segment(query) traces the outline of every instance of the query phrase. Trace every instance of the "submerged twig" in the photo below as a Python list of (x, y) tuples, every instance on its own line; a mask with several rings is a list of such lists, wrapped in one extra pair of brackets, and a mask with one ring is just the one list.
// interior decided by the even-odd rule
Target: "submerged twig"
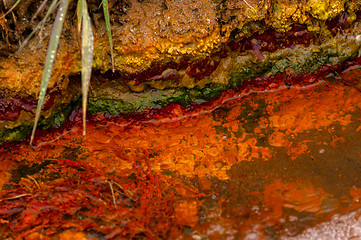
[(123, 193), (122, 194), (127, 197), (133, 201), (137, 201), (136, 200), (134, 197), (134, 193), (132, 193), (132, 192), (128, 190), (124, 190), (122, 186), (118, 183), (114, 181), (111, 182), (118, 186)]
[(114, 192), (113, 185), (113, 180), (109, 181), (111, 182), (108, 181), (111, 191), (113, 200), (113, 203), (115, 207), (117, 206)]
[(40, 186), (36, 180), (36, 178), (35, 180), (32, 176), (28, 175), (27, 176), (27, 177), (34, 181), (34, 182), (39, 189), (40, 189)]
[(27, 193), (23, 194), (22, 194), (7, 198), (1, 199), (0, 198), (0, 202), (3, 201), (8, 200), (12, 200), (27, 196), (31, 196), (31, 194), (25, 194)]

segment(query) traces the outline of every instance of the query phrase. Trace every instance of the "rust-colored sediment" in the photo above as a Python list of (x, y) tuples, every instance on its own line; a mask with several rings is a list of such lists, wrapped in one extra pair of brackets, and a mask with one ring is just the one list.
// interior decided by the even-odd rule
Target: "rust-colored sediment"
[(208, 103), (186, 107), (174, 104), (162, 110), (152, 110), (147, 113), (108, 119), (103, 115), (95, 116), (88, 124), (87, 137), (81, 137), (80, 113), (73, 112), (71, 123), (59, 130), (40, 134), (33, 147), (11, 143), (2, 147), (0, 154), (1, 163), (0, 168), (2, 190), (0, 195), (1, 237), (59, 237), (63, 239), (71, 235), (78, 239), (86, 237), (173, 239), (192, 237), (229, 238), (245, 237), (272, 238), (292, 236), (315, 224), (327, 220), (336, 213), (345, 213), (358, 208), (361, 195), (359, 179), (360, 157), (361, 95), (356, 85), (350, 86), (345, 84), (354, 84), (360, 73), (353, 66), (341, 72), (342, 80), (337, 74), (329, 73), (326, 77), (311, 75), (290, 86), (282, 80), (274, 80), (267, 86), (258, 87), (254, 85), (224, 92), (220, 98)]
[[(185, 106), (173, 104), (115, 118), (102, 114), (94, 115), (88, 120), (86, 137), (81, 136), (81, 111), (75, 108), (65, 126), (53, 131), (40, 130), (33, 147), (26, 144), (2, 144), (0, 150), (0, 239), (83, 239), (87, 238), (124, 239), (222, 239), (231, 238), (275, 239), (294, 236), (319, 223), (337, 218), (334, 214), (347, 214), (360, 208), (361, 188), (359, 177), (361, 166), (360, 134), (361, 128), (360, 57), (350, 62), (322, 67), (315, 72), (298, 75), (293, 71), (267, 76), (245, 79), (242, 85), (230, 89), (208, 102), (200, 102)], [(263, 51), (274, 52), (279, 48), (285, 49), (314, 44), (312, 31), (318, 33), (321, 41), (352, 25), (360, 5), (359, 1), (319, 0), (299, 1), (203, 1), (122, 1), (111, 4), (116, 56), (117, 80), (138, 86), (142, 81), (176, 80), (180, 72), (200, 82), (219, 66), (225, 66), (221, 59), (242, 51), (252, 51), (255, 62), (263, 60)], [(26, 112), (25, 123), (31, 123), (42, 68), (41, 64), (46, 52), (45, 46), (33, 40), (27, 49), (12, 58), (7, 58), (7, 51), (17, 50), (1, 43), (0, 89), (5, 91), (0, 97), (1, 124), (7, 124)], [(75, 92), (68, 91), (69, 77), (79, 72), (77, 40), (73, 25), (69, 22), (64, 32), (54, 73), (50, 83), (51, 89), (45, 108), (47, 115), (62, 103), (68, 103)], [(96, 39), (94, 69), (100, 73), (110, 68), (108, 42), (100, 13), (95, 11), (93, 15)], [(32, 2), (27, 0), (14, 16), (29, 18), (24, 7)], [(10, 42), (18, 40), (11, 31), (8, 36)], [(303, 40), (294, 40), (293, 32), (301, 35)], [(7, 25), (1, 20), (0, 24), (4, 32)], [(276, 32), (269, 30), (261, 34), (268, 27), (276, 28)], [(337, 16), (337, 21), (322, 23)], [(255, 38), (245, 39), (256, 32)]]

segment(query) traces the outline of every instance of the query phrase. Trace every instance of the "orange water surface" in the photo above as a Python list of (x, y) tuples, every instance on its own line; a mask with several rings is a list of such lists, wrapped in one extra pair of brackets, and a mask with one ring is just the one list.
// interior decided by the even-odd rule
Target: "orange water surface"
[(336, 214), (347, 214), (360, 208), (361, 185), (361, 94), (359, 90), (334, 79), (310, 79), (307, 84), (291, 85), (273, 83), (262, 89), (229, 90), (210, 102), (192, 106), (170, 105), (165, 108), (131, 116), (108, 118), (103, 115), (92, 116), (87, 123), (87, 135), (83, 138), (79, 111), (74, 110), (71, 122), (56, 130), (38, 132), (34, 146), (29, 146), (27, 142), (3, 145), (0, 150), (0, 238), (19, 239), (189, 239), (274, 239), (295, 236), (320, 223), (329, 221)]

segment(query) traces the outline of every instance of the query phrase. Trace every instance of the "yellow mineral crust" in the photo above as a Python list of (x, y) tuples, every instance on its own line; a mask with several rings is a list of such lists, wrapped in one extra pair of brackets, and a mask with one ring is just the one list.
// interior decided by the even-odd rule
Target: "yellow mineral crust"
[[(279, 31), (288, 31), (291, 27), (292, 24), (297, 23), (301, 24), (314, 25), (314, 22), (320, 21), (324, 21), (329, 20), (334, 18), (338, 15), (345, 11), (346, 0), (307, 0), (309, 1), (300, 0), (296, 1), (282, 0), (273, 1), (272, 10), (266, 22)], [(352, 1), (350, 1), (347, 3), (352, 4)], [(354, 5), (360, 5), (358, 4), (353, 4)]]
[[(35, 43), (35, 40), (31, 46), (31, 47), (25, 49), (20, 52), (15, 54), (9, 58), (0, 58), (1, 63), (0, 74), (0, 90), (7, 92), (10, 95), (14, 94), (19, 98), (32, 96), (36, 99), (40, 89), (40, 84), (44, 62), (46, 55), (46, 48), (40, 48), (44, 46)], [(51, 77), (49, 81), (49, 93), (53, 90), (66, 90), (68, 81), (67, 80), (70, 74), (75, 71), (75, 64), (78, 60), (78, 56), (74, 55), (69, 47), (63, 46), (62, 51), (58, 51), (54, 64)], [(30, 48), (34, 46), (35, 49)]]
[[(309, 25), (309, 29), (320, 30), (318, 25), (339, 15), (345, 10), (349, 11), (350, 21), (355, 19), (354, 11), (360, 9), (361, 3), (357, 0), (248, 0), (238, 1), (188, 0), (180, 1), (172, 0), (162, 1), (152, 0), (146, 1), (128, 0), (125, 7), (115, 6), (111, 9), (113, 42), (115, 54), (115, 67), (118, 72), (125, 74), (139, 73), (150, 68), (155, 65), (161, 66), (171, 62), (176, 64), (185, 59), (190, 59), (194, 62), (200, 61), (218, 51), (230, 38), (232, 32), (239, 32), (235, 37), (244, 36), (243, 28), (253, 22), (262, 23), (263, 29), (274, 28), (278, 31), (288, 31), (291, 25), (297, 23)], [(34, 37), (26, 48), (19, 53), (8, 57), (1, 57), (0, 80), (0, 89), (10, 96), (24, 97), (29, 96), (37, 98), (46, 54), (48, 37), (39, 42), (39, 37)], [(56, 86), (66, 88), (67, 86), (63, 80), (73, 74), (80, 74), (80, 62), (79, 41), (76, 31), (76, 24), (70, 12), (68, 17), (60, 44), (49, 87), (51, 89)], [(103, 17), (94, 18), (94, 31), (95, 39), (93, 68), (104, 72), (111, 69), (109, 44)], [(50, 35), (51, 21), (46, 27), (46, 36)]]
[(292, 2), (285, 0), (279, 0), (281, 1), (276, 1), (273, 6), (272, 12), (270, 18), (270, 22), (274, 28), (280, 31), (286, 31), (290, 30), (291, 26), (290, 26), (293, 21), (297, 21), (304, 22), (304, 19), (302, 14), (300, 10), (300, 6), (296, 2)]

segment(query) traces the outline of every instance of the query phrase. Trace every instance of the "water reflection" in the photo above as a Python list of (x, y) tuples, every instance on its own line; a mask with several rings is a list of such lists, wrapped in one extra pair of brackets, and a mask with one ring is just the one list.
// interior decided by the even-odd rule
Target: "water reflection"
[[(70, 160), (68, 167), (80, 164), (74, 171), (100, 170), (99, 174), (90, 180), (82, 179), (90, 185), (117, 181), (121, 190), (117, 190), (114, 202), (130, 212), (128, 219), (102, 230), (96, 224), (86, 229), (73, 226), (75, 230), (88, 234), (96, 232), (100, 236), (112, 233), (119, 223), (129, 230), (119, 230), (119, 235), (136, 236), (129, 233), (135, 229), (133, 224), (143, 218), (136, 232), (146, 237), (156, 236), (160, 238), (227, 239), (275, 239), (294, 236), (319, 223), (330, 220), (336, 213), (344, 214), (358, 208), (361, 195), (360, 177), (361, 165), (360, 131), (361, 127), (361, 93), (351, 87), (340, 84), (331, 85), (323, 81), (318, 81), (312, 85), (287, 87), (283, 86), (266, 91), (229, 91), (210, 103), (186, 108), (178, 105), (172, 105), (161, 111), (148, 113), (131, 121), (127, 118), (107, 119), (97, 115), (88, 125), (88, 134), (85, 138), (81, 137), (80, 122), (70, 124), (62, 129), (44, 134), (37, 141), (37, 147), (33, 148), (26, 145), (13, 145), (0, 150), (2, 162), (0, 169), (2, 176), (0, 184), (2, 201), (7, 203), (0, 210), (3, 222), (15, 218), (21, 227), (25, 220), (20, 211), (18, 215), (3, 210), (14, 204), (13, 200), (4, 200), (11, 196), (28, 193), (35, 194), (38, 190), (31, 186), (31, 181), (23, 181), (27, 174), (41, 183), (54, 184), (55, 188), (64, 187), (65, 182), (54, 182), (65, 177), (76, 178), (54, 162), (44, 165), (44, 161)], [(96, 216), (98, 222), (105, 224), (116, 220), (109, 213)], [(104, 188), (103, 197), (111, 206), (113, 199)], [(153, 214), (134, 216), (138, 210), (148, 209)], [(40, 221), (36, 226), (45, 232), (49, 227)], [(161, 221), (155, 216), (166, 211)], [(63, 216), (64, 225), (70, 221)], [(82, 224), (82, 219), (78, 219), (76, 224)], [(30, 197), (20, 201), (32, 201)], [(59, 228), (57, 234), (65, 230)], [(2, 225), (3, 230), (10, 230)]]

